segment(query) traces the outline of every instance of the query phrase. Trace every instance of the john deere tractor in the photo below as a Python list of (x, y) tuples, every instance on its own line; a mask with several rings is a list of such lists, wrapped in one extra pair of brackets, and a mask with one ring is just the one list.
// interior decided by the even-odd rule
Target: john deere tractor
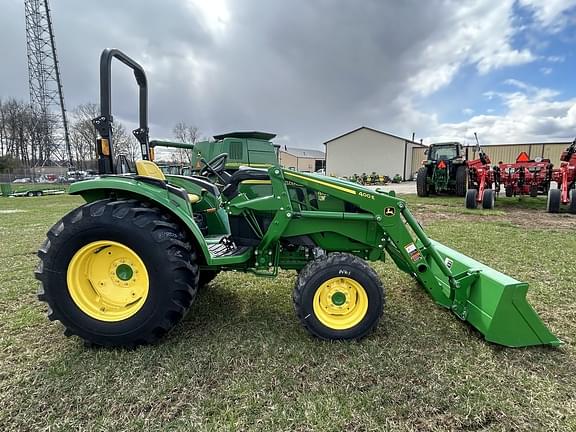
[(455, 142), (433, 143), (427, 150), (427, 158), (423, 163), (417, 174), (417, 194), (421, 197), (425, 197), (432, 193), (443, 193), (463, 197), (466, 195), (468, 177), (467, 160), (462, 144)]
[(206, 140), (195, 143), (188, 143), (160, 140), (153, 140), (149, 143), (152, 153), (159, 147), (180, 149), (189, 152), (190, 165), (187, 173), (206, 175), (205, 165), (202, 160), (209, 160), (223, 153), (229, 154), (224, 167), (227, 173), (232, 174), (241, 167), (250, 167), (267, 168), (274, 165), (278, 165), (278, 152), (279, 146), (270, 142), (277, 135), (268, 133), (252, 131), (253, 132), (235, 132), (217, 135), (213, 137), (213, 141)]
[[(249, 272), (262, 277), (275, 277), (280, 269), (297, 270), (292, 302), (303, 328), (320, 339), (360, 339), (374, 330), (383, 313), (384, 289), (378, 275), (367, 262), (384, 260), (387, 255), (400, 269), (414, 278), (434, 301), (477, 329), (489, 341), (507, 346), (556, 345), (560, 343), (526, 301), (527, 286), (429, 238), (406, 206), (394, 193), (377, 192), (354, 183), (315, 174), (300, 173), (273, 166), (266, 169), (241, 167), (232, 174), (225, 172), (229, 154), (222, 153), (209, 160), (201, 159), (203, 173), (210, 174), (218, 183), (203, 175), (165, 175), (152, 160), (148, 139), (146, 74), (139, 64), (118, 50), (104, 50), (100, 62), (101, 115), (93, 120), (99, 135), (97, 142), (99, 178), (71, 184), (70, 193), (83, 196), (86, 203), (66, 215), (51, 228), (38, 253), (40, 261), (36, 274), (41, 283), (39, 299), (48, 304), (49, 318), (63, 323), (66, 335), (76, 335), (92, 344), (106, 346), (133, 346), (157, 341), (181, 321), (192, 305), (200, 287), (222, 271)], [(110, 99), (111, 62), (115, 58), (132, 69), (140, 89), (139, 126), (134, 132), (141, 146), (141, 160), (132, 168), (114, 148)]]

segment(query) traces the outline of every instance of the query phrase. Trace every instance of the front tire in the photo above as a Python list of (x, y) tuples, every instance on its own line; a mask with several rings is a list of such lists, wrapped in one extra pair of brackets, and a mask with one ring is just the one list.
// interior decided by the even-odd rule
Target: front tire
[(495, 195), (493, 190), (491, 189), (485, 189), (484, 192), (482, 201), (482, 205), (483, 209), (492, 209), (494, 208), (495, 200)]
[(187, 234), (166, 212), (139, 201), (105, 199), (87, 204), (69, 213), (51, 228), (38, 254), (40, 262), (35, 275), (41, 282), (38, 298), (49, 305), (49, 320), (59, 320), (64, 326), (66, 336), (76, 335), (93, 345), (131, 347), (155, 342), (174, 327), (184, 316), (194, 301), (198, 284), (198, 268), (195, 255)]
[(293, 293), (293, 304), (298, 317), (304, 328), (315, 337), (326, 340), (351, 340), (363, 338), (375, 329), (383, 312), (384, 298), (384, 293), (382, 285), (375, 271), (363, 260), (353, 255), (345, 253), (330, 253), (308, 263), (302, 270), (298, 276)]
[(466, 208), (469, 209), (476, 209), (477, 207), (477, 199), (478, 191), (475, 189), (469, 189), (466, 194), (465, 203)]
[(576, 214), (576, 189), (571, 189), (570, 192), (569, 212), (572, 214)]
[(548, 213), (559, 213), (561, 201), (561, 190), (559, 189), (550, 189), (548, 193), (547, 205), (547, 209)]

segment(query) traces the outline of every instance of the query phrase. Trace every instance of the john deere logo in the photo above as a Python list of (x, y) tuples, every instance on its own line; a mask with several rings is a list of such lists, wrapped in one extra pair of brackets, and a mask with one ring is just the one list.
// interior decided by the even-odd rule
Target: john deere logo
[(394, 216), (395, 214), (395, 208), (393, 207), (386, 207), (384, 211), (384, 215), (387, 216)]

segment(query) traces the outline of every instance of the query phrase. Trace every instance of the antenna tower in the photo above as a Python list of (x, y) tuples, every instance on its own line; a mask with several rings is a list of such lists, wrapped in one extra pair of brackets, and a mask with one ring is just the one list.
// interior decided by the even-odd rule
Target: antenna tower
[(53, 28), (48, 0), (24, 0), (26, 21), (27, 56), (28, 62), (30, 102), (37, 119), (36, 129), (39, 135), (37, 164), (42, 165), (54, 159), (72, 166), (73, 165), (63, 91), (55, 43)]

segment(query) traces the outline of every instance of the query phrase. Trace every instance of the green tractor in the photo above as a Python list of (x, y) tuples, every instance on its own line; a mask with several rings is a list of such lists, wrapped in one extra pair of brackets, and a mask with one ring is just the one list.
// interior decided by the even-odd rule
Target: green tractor
[(253, 132), (234, 132), (214, 136), (214, 141), (207, 140), (195, 143), (186, 143), (162, 140), (152, 140), (149, 144), (153, 154), (157, 147), (182, 149), (190, 152), (190, 169), (187, 174), (206, 174), (204, 160), (210, 160), (221, 154), (228, 154), (224, 169), (228, 173), (232, 174), (240, 168), (244, 166), (248, 167), (267, 168), (278, 164), (278, 155), (279, 145), (275, 145), (270, 141), (277, 135), (263, 132), (251, 131)]
[(426, 197), (433, 193), (444, 193), (461, 197), (466, 196), (468, 177), (467, 159), (462, 144), (455, 142), (447, 142), (445, 143), (435, 143), (430, 145), (426, 152), (427, 158), (418, 172), (416, 181), (417, 185), (417, 193), (419, 197)]
[[(220, 154), (208, 161), (201, 159), (202, 169), (219, 180), (217, 184), (203, 175), (165, 175), (151, 159), (148, 137), (146, 76), (140, 65), (118, 50), (104, 50), (101, 59), (101, 115), (94, 120), (99, 136), (97, 146), (100, 177), (72, 184), (69, 193), (82, 196), (86, 203), (63, 217), (50, 230), (38, 253), (40, 260), (35, 276), (41, 281), (39, 299), (48, 304), (48, 318), (62, 322), (66, 335), (75, 335), (97, 346), (134, 346), (157, 341), (181, 321), (195, 300), (199, 289), (222, 271), (249, 272), (262, 277), (275, 277), (281, 268), (298, 271), (293, 292), (293, 306), (303, 327), (314, 336), (328, 340), (361, 339), (375, 328), (383, 313), (384, 291), (381, 281), (367, 261), (383, 261), (387, 255), (403, 271), (415, 278), (435, 303), (453, 312), (458, 318), (471, 324), (489, 341), (508, 346), (557, 345), (561, 342), (551, 333), (525, 299), (528, 286), (428, 238), (403, 201), (391, 193), (375, 191), (350, 182), (315, 174), (304, 174), (272, 166), (267, 169), (243, 167), (230, 174), (225, 171), (229, 154)], [(141, 144), (142, 158), (134, 168), (114, 152), (110, 98), (111, 61), (115, 58), (133, 69), (140, 91), (139, 128), (133, 132)]]

